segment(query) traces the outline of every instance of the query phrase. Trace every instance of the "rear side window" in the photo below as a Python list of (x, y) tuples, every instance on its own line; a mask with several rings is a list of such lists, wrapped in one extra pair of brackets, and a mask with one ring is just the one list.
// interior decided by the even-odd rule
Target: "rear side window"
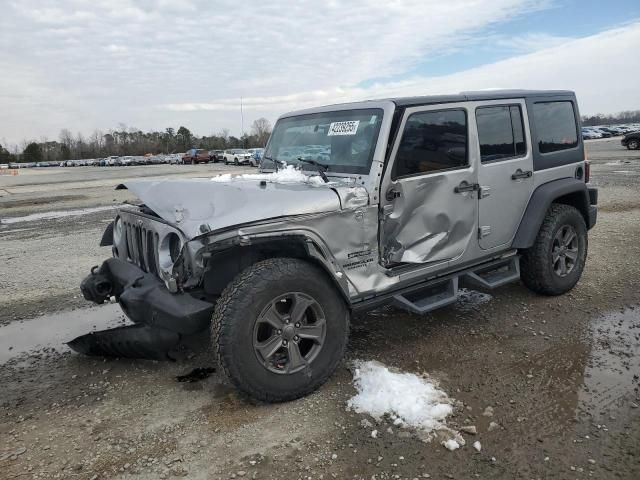
[(467, 158), (467, 126), (466, 111), (461, 109), (454, 109), (450, 110), (433, 111), (414, 113), (407, 120), (395, 162), (395, 178), (399, 177), (422, 174), (426, 174), (440, 171), (466, 167), (468, 163)]
[(540, 153), (550, 153), (576, 147), (578, 143), (577, 129), (572, 101), (556, 101), (554, 102), (547, 102), (535, 103), (533, 106), (534, 119), (537, 136), (538, 146)]
[(521, 109), (519, 105), (512, 105), (508, 106), (502, 106), (480, 107), (476, 109), (476, 117), (482, 162), (488, 162), (520, 156), (526, 154), (526, 146), (524, 138), (524, 130)]

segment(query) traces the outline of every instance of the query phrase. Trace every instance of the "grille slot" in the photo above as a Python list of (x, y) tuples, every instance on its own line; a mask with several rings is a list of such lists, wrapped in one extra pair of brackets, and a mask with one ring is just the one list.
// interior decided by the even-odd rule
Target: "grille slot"
[(126, 255), (128, 261), (136, 265), (146, 272), (158, 275), (159, 271), (158, 252), (159, 235), (152, 230), (140, 225), (124, 221), (124, 232), (126, 236), (126, 244), (127, 250)]

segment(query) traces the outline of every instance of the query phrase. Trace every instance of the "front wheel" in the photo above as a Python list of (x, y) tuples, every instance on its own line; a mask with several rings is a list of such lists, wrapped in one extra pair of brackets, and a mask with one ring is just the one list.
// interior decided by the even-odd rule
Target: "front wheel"
[(585, 266), (588, 244), (587, 230), (584, 218), (578, 210), (573, 206), (561, 204), (552, 204), (546, 215), (533, 246), (523, 251), (520, 264), (521, 268), (521, 279), (528, 288), (535, 292), (547, 295), (560, 295), (572, 289), (578, 282)]
[(333, 373), (343, 357), (347, 344), (349, 324), (349, 311), (344, 301), (320, 268), (302, 260), (289, 258), (274, 258), (259, 262), (247, 268), (224, 290), (216, 305), (212, 321), (212, 334), (219, 362), (234, 385), (253, 398), (269, 402), (289, 401), (303, 396), (319, 388)]
[(640, 149), (640, 141), (636, 139), (631, 139), (628, 143), (627, 145), (628, 149), (635, 150)]

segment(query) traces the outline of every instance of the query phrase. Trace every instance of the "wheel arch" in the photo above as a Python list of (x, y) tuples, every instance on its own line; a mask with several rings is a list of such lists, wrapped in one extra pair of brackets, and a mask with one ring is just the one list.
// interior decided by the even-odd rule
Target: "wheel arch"
[(243, 237), (243, 241), (232, 245), (225, 249), (212, 252), (207, 265), (204, 270), (202, 280), (203, 288), (208, 295), (219, 295), (224, 289), (241, 271), (258, 262), (269, 258), (286, 257), (304, 260), (321, 268), (327, 276), (327, 280), (332, 284), (342, 297), (348, 307), (350, 306), (349, 290), (345, 277), (336, 273), (333, 265), (337, 265), (326, 247), (320, 241), (302, 233), (290, 234), (250, 238)]
[(532, 247), (549, 207), (554, 203), (569, 205), (574, 207), (580, 212), (584, 219), (588, 229), (592, 227), (589, 212), (590, 202), (588, 189), (584, 181), (573, 178), (563, 178), (540, 185), (532, 194), (513, 241), (512, 247), (522, 249)]

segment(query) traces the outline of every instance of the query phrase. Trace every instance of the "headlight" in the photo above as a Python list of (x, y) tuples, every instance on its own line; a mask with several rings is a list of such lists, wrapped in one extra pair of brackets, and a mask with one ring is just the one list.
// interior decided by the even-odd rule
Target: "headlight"
[(172, 268), (172, 266), (179, 258), (182, 248), (182, 241), (179, 235), (173, 232), (171, 232), (161, 238), (158, 253), (158, 259), (161, 268), (166, 270)]
[(118, 215), (114, 221), (113, 234), (113, 241), (114, 245), (118, 245), (119, 244), (122, 237), (122, 221), (121, 219)]
[(169, 254), (172, 262), (175, 263), (179, 256), (181, 249), (181, 241), (178, 235), (174, 233), (170, 233), (168, 236), (169, 248)]

